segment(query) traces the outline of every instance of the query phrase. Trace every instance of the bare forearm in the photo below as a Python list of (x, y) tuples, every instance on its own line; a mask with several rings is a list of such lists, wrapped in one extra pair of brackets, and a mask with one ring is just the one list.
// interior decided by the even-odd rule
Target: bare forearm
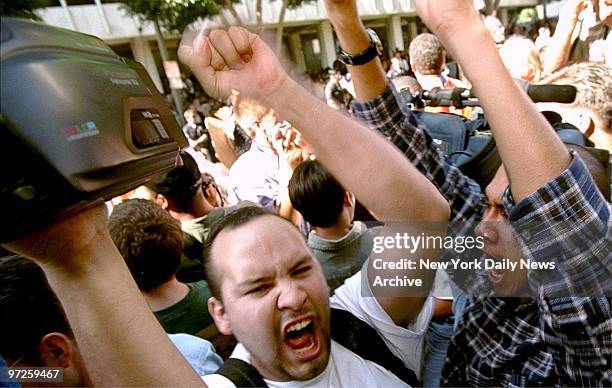
[[(385, 90), (387, 83), (387, 79), (379, 59), (377, 58), (363, 65), (355, 66), (349, 66), (348, 69), (351, 73), (357, 100), (362, 101), (367, 101), (379, 95)], [(353, 54), (359, 53), (366, 49), (370, 43), (368, 35), (361, 21), (356, 16), (355, 18), (348, 16), (341, 15), (330, 18), (341, 44), (342, 49), (347, 52)]]
[[(511, 187), (515, 200), (519, 201), (561, 173), (568, 165), (570, 161), (569, 153), (552, 128), (538, 111), (536, 107), (514, 82), (501, 61), (493, 42), (482, 24), (478, 22), (473, 24), (452, 38), (448, 48), (461, 65), (480, 100), (493, 131), (500, 154), (510, 179)], [(471, 41), (469, 46), (461, 43)]]
[(237, 27), (227, 32), (213, 31), (205, 38), (200, 34), (196, 40), (182, 44), (179, 53), (183, 61), (193, 69), (209, 94), (228, 96), (235, 89), (258, 100), (273, 109), (281, 117), (300, 129), (308, 143), (312, 145), (320, 159), (349, 191), (353, 191), (360, 200), (383, 220), (447, 220), (449, 212), (448, 205), (435, 187), (406, 160), (403, 155), (380, 135), (364, 127), (350, 118), (332, 110), (288, 77), (267, 45), (258, 36)]
[(357, 122), (332, 110), (312, 96), (293, 81), (289, 79), (281, 92), (270, 101), (270, 105), (284, 118), (300, 129), (306, 139), (314, 148), (318, 157), (339, 180), (344, 187), (353, 192), (371, 210), (384, 221), (405, 220), (446, 220), (448, 216), (448, 206), (435, 187), (406, 160), (401, 153), (386, 141), (381, 135), (364, 127)]
[(543, 59), (544, 73), (549, 74), (555, 71), (568, 62), (571, 45), (571, 39), (577, 22), (577, 18), (561, 18), (556, 28), (555, 34), (554, 34), (546, 51)]
[(205, 125), (209, 131), (212, 141), (214, 149), (220, 161), (229, 169), (237, 159), (231, 142), (227, 137), (223, 128), (224, 123), (220, 120), (209, 116), (205, 121)]
[(90, 263), (80, 271), (68, 273), (50, 266), (43, 266), (50, 284), (60, 299), (93, 383), (100, 386), (203, 386), (203, 382), (173, 346), (146, 304), (128, 271), (127, 267), (108, 236), (105, 236), (86, 252), (82, 252), (82, 261)]

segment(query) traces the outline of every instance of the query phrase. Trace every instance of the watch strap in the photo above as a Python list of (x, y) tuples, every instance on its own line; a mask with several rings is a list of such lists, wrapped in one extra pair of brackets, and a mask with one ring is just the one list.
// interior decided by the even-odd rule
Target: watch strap
[(375, 44), (372, 43), (367, 49), (358, 54), (352, 55), (342, 52), (342, 54), (346, 54), (340, 56), (341, 60), (347, 65), (362, 65), (369, 62), (373, 59), (378, 55), (378, 51)]
[(380, 54), (381, 47), (379, 39), (374, 31), (370, 29), (367, 29), (368, 34), (370, 42), (369, 46), (361, 52), (357, 54), (350, 54), (344, 51), (345, 50), (340, 50), (338, 54), (340, 61), (347, 65), (362, 65), (368, 63), (378, 55)]

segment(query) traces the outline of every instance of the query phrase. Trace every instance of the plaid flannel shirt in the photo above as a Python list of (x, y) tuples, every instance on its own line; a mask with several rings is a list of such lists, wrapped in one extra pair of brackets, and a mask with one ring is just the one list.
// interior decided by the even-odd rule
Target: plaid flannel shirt
[[(610, 315), (612, 279), (611, 275), (612, 259), (611, 234), (612, 229), (611, 206), (599, 193), (583, 162), (575, 154), (571, 165), (558, 177), (515, 206), (508, 189), (504, 199), (510, 222), (517, 232), (524, 257), (533, 261), (548, 260), (556, 255), (559, 268), (549, 277), (542, 271), (529, 271), (529, 282), (537, 297), (526, 303), (520, 303), (519, 298), (497, 298), (492, 295), (486, 278), (482, 272), (474, 279), (463, 279), (463, 285), (470, 284), (469, 298), (458, 328), (453, 336), (442, 374), (442, 384), (454, 386), (529, 386), (533, 385), (608, 386), (612, 385), (612, 319)], [(469, 232), (479, 221), (486, 208), (482, 191), (477, 184), (448, 162), (444, 154), (434, 146), (432, 140), (414, 114), (401, 104), (401, 98), (391, 85), (379, 96), (365, 103), (353, 102), (353, 110), (356, 116), (370, 127), (379, 131), (397, 146), (406, 156), (438, 189), (447, 199), (451, 208), (451, 228), (454, 233)]]

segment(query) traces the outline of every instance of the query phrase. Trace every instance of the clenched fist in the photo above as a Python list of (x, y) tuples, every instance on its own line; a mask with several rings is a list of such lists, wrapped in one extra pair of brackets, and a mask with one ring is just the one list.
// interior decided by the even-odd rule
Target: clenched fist
[(288, 77), (273, 52), (258, 35), (252, 33), (241, 27), (232, 27), (227, 30), (213, 30), (208, 33), (201, 31), (193, 37), (185, 34), (178, 50), (179, 59), (188, 66), (198, 79), (207, 93), (212, 96), (225, 98), (231, 95), (232, 91), (237, 91), (243, 96), (254, 98), (265, 104), (282, 88)]

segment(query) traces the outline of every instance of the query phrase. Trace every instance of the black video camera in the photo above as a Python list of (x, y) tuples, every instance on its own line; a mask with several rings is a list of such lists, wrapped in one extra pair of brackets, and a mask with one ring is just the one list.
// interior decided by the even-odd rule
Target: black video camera
[(152, 176), (173, 168), (179, 149), (188, 144), (166, 101), (158, 92), (142, 65), (118, 56), (99, 38), (25, 20), (2, 18), (0, 40), (1, 105), (0, 124), (0, 206), (2, 210), (0, 225), (0, 241), (6, 242), (33, 231), (58, 219), (103, 202), (143, 184)]
[[(496, 145), (487, 121), (482, 117), (470, 120), (456, 114), (444, 113), (433, 113), (422, 111), (425, 107), (451, 107), (460, 108), (481, 106), (478, 98), (469, 90), (463, 88), (447, 89), (435, 89), (412, 94), (409, 89), (404, 88), (399, 91), (404, 103), (408, 109), (414, 109), (417, 117), (425, 126), (426, 131), (430, 134), (435, 145), (447, 154), (450, 161), (466, 174), (477, 182), (484, 189), (493, 178), (502, 161), (497, 151)], [(567, 144), (588, 147), (589, 152), (597, 159), (607, 166), (608, 155), (607, 151), (592, 148), (594, 144), (575, 127), (570, 124), (561, 122), (561, 116), (552, 112), (542, 112), (556, 131), (562, 141)], [(535, 102), (546, 102), (571, 103), (575, 100), (577, 91), (573, 85), (529, 85), (525, 90), (528, 96)]]

